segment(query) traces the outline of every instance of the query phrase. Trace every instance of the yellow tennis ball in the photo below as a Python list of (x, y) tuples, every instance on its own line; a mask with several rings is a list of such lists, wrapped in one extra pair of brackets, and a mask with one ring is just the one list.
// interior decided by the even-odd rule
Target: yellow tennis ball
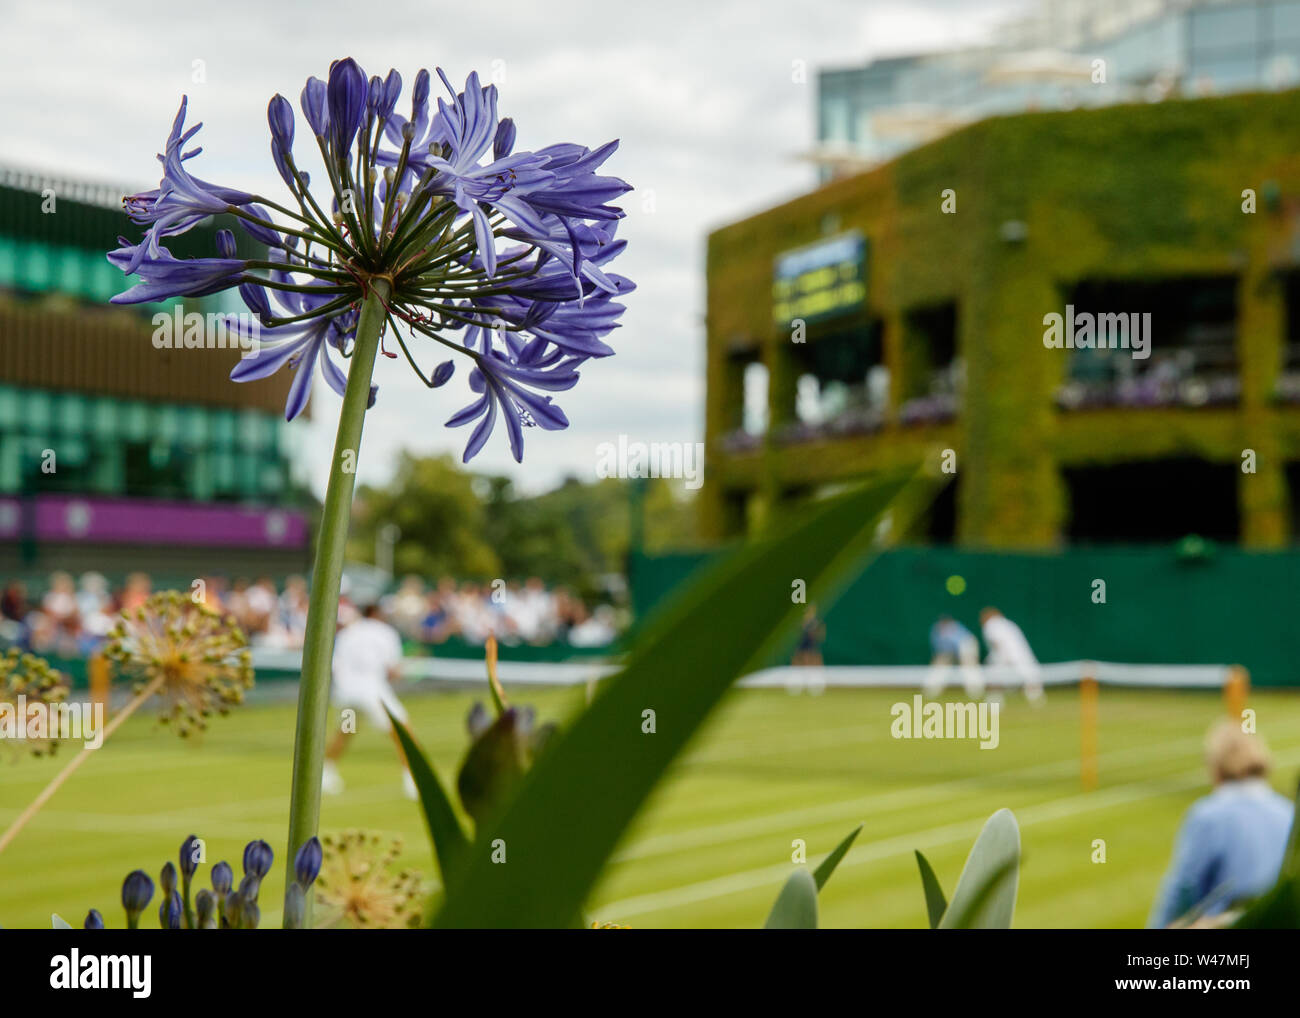
[(951, 575), (946, 582), (946, 588), (949, 593), (954, 596), (959, 596), (965, 591), (967, 585), (965, 579), (959, 575)]

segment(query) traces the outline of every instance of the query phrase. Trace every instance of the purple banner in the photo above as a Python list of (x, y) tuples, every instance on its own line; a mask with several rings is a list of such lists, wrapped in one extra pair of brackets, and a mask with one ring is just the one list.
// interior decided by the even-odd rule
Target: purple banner
[(0, 496), (0, 541), (16, 541), (25, 538), (41, 542), (121, 543), (223, 547), (263, 547), (302, 548), (309, 540), (305, 516), (295, 511), (137, 499), (116, 499), (45, 494), (24, 500)]

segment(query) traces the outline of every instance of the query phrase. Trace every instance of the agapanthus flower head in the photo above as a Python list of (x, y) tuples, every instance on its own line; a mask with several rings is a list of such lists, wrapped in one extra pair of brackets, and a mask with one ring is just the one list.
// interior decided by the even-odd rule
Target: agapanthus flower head
[(315, 884), (319, 913), (318, 926), (362, 928), (404, 928), (419, 925), (424, 894), (423, 882), (419, 874), (396, 866), (402, 847), (400, 839), (389, 839), (377, 833), (356, 830), (322, 836), (323, 862)]
[[(395, 71), (369, 77), (354, 59), (334, 60), (325, 78), (308, 78), (299, 105), (310, 131), (297, 132), (292, 104), (280, 94), (271, 98), (267, 113), (272, 160), (291, 197), (285, 204), (202, 180), (189, 171), (199, 148), (187, 148), (199, 127), (185, 128), (187, 99), (181, 105), (160, 158), (164, 174), (157, 189), (126, 198), (127, 211), (147, 231), (138, 245), (123, 241), (109, 261), (140, 280), (114, 301), (136, 303), (237, 289), (260, 324), (259, 347), (231, 372), (237, 382), (261, 378), (287, 367), (294, 372), (285, 415), (295, 418), (307, 404), (317, 364), (332, 388), (342, 393), (347, 379), (330, 351), (347, 358), (362, 303), (373, 296), (382, 303), (385, 332), (428, 388), (442, 387), (452, 376), (455, 359), (470, 360), (471, 401), (447, 420), (449, 427), (475, 422), (463, 458), (474, 457), (502, 421), (513, 457), (521, 460), (526, 429), (565, 429), (569, 420), (552, 398), (576, 385), (581, 364), (614, 353), (607, 340), (618, 324), (632, 282), (603, 268), (626, 245), (611, 238), (622, 211), (615, 203), (630, 185), (600, 171), (618, 147), (615, 141), (592, 148), (568, 142), (520, 152), (514, 120), (498, 116), (498, 89), (471, 73), (460, 90), (440, 68), (436, 84), (426, 69), (415, 74), (409, 107), (399, 102), (403, 78)], [(267, 254), (241, 258), (229, 233), (220, 236), (213, 257), (176, 259), (164, 243), (214, 215), (229, 215)], [(315, 142), (328, 187), (315, 193), (294, 149), (304, 139)], [(454, 359), (422, 356), (429, 344), (447, 347)]]
[[(250, 842), (244, 852), (246, 873), (236, 890), (232, 890), (233, 872), (227, 861), (217, 862), (210, 871), (211, 887), (198, 890), (191, 906), (190, 882), (197, 868), (199, 839), (191, 834), (182, 845), (182, 865), (179, 870), (172, 862), (165, 863), (161, 870), (159, 886), (161, 892), (157, 912), (161, 929), (255, 929), (261, 921), (258, 900), (261, 882), (271, 868), (274, 853), (263, 839)], [(138, 928), (139, 918), (153, 898), (155, 884), (143, 870), (134, 870), (124, 880), (121, 897), (130, 929)], [(300, 849), (293, 884), (305, 892), (311, 881), (302, 886), (297, 878), (314, 877), (312, 866), (319, 866), (320, 843), (313, 837)], [(103, 928), (102, 917), (92, 908), (86, 919), (86, 928)], [(186, 859), (195, 859), (193, 868)], [(177, 887), (178, 871), (182, 883)]]
[[(70, 687), (67, 679), (44, 659), (13, 647), (0, 655), (0, 705), (5, 705), (7, 717), (0, 724), (0, 732), (6, 725), (26, 725), (27, 711), (33, 705), (53, 705), (66, 701)], [(21, 739), (12, 737), (3, 739), (18, 752), (25, 752), (36, 756), (53, 755), (58, 745), (58, 738), (42, 737), (39, 730), (31, 731), (30, 726)]]
[(173, 723), (181, 736), (206, 728), (207, 718), (214, 713), (224, 714), (243, 701), (244, 692), (253, 685), (253, 671), (246, 639), (232, 617), (225, 617), (178, 591), (156, 593), (138, 608), (123, 614), (110, 632), (104, 655), (135, 682), (137, 691), (155, 687), (167, 703), (161, 720)]

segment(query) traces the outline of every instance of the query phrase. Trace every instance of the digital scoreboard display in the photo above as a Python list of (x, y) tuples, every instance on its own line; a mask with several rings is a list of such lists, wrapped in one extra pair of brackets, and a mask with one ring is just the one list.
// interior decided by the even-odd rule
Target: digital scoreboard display
[(809, 322), (860, 309), (866, 299), (866, 240), (860, 233), (848, 233), (777, 255), (774, 266), (773, 293), (773, 321), (784, 326), (797, 319)]

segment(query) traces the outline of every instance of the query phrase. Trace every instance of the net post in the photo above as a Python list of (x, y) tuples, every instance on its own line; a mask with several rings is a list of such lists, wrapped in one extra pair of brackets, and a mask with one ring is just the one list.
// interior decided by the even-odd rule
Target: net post
[(87, 671), (90, 694), (92, 704), (101, 705), (102, 710), (107, 711), (110, 680), (109, 663), (102, 651), (96, 650), (90, 657), (87, 664)]
[(1099, 685), (1090, 665), (1085, 670), (1080, 682), (1081, 775), (1082, 788), (1086, 791), (1092, 791), (1097, 787), (1098, 779), (1097, 729), (1098, 717)]
[(1246, 698), (1249, 691), (1249, 674), (1246, 668), (1239, 665), (1231, 665), (1227, 671), (1227, 678), (1224, 685), (1224, 695), (1226, 711), (1234, 721), (1240, 721), (1245, 708)]

